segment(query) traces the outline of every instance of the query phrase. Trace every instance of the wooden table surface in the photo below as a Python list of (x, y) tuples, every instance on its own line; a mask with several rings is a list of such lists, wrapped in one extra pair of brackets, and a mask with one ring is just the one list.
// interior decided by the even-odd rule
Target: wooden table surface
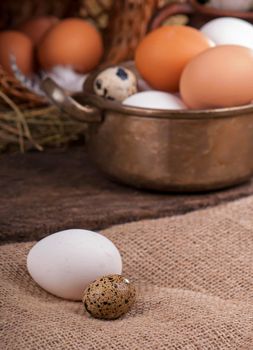
[(155, 218), (180, 214), (247, 196), (253, 193), (253, 181), (230, 189), (211, 193), (186, 195), (153, 193), (138, 190), (111, 182), (92, 166), (85, 153), (84, 148), (73, 148), (68, 150), (53, 150), (42, 153), (33, 152), (22, 155), (18, 154), (9, 155), (5, 154), (0, 157), (0, 238), (1, 244), (9, 242), (37, 240), (48, 234), (62, 229), (73, 228), (83, 228), (95, 230), (99, 230), (115, 224), (149, 218)]

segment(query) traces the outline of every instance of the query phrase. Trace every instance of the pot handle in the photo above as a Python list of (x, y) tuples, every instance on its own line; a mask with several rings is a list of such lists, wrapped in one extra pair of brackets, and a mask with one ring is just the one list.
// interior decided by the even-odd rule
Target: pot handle
[(194, 13), (194, 9), (192, 5), (192, 1), (189, 1), (185, 3), (180, 3), (176, 2), (166, 5), (159, 10), (155, 15), (151, 21), (149, 26), (148, 31), (151, 31), (161, 26), (162, 23), (168, 18), (175, 15), (181, 14), (190, 15)]
[(94, 123), (101, 122), (102, 118), (100, 114), (100, 110), (95, 107), (87, 105), (85, 106), (80, 104), (73, 98), (66, 93), (54, 80), (50, 78), (45, 78), (41, 83), (41, 88), (52, 102), (60, 109), (79, 121), (90, 123)]

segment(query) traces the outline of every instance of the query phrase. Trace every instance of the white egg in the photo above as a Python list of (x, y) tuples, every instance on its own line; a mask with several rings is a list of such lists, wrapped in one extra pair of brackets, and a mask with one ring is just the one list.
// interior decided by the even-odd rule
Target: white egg
[(89, 283), (102, 276), (110, 274), (122, 274), (122, 262), (120, 254), (115, 245), (108, 239), (102, 235), (91, 231), (78, 229), (72, 229), (55, 233), (41, 240), (32, 247), (27, 257), (27, 267), (31, 276), (38, 285), (47, 291), (59, 297), (72, 300), (81, 300), (85, 289)]
[(253, 5), (253, 1), (251, 0), (211, 0), (206, 4), (209, 6), (211, 6), (220, 9), (233, 10), (242, 11), (246, 11), (250, 9)]
[(223, 18), (218, 18), (210, 21), (203, 26), (200, 30), (204, 34), (212, 40), (216, 45), (220, 45), (231, 44), (244, 46), (253, 49), (253, 26), (246, 21), (237, 18), (227, 17), (221, 17)]
[(156, 91), (151, 90), (153, 91), (148, 91), (140, 92), (129, 97), (125, 100), (123, 102), (124, 105), (143, 108), (162, 109), (171, 110), (175, 110), (186, 109), (186, 107), (180, 98), (172, 94), (164, 92)]

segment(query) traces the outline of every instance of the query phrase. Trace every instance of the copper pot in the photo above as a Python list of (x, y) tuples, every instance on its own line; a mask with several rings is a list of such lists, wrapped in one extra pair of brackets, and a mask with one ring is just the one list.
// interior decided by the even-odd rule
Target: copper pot
[(73, 98), (67, 95), (65, 91), (58, 86), (51, 79), (47, 79), (41, 84), (44, 90), (53, 102), (63, 110), (79, 120), (89, 124), (87, 142), (88, 152), (91, 158), (104, 173), (116, 180), (136, 187), (162, 191), (203, 191), (223, 188), (243, 182), (249, 179), (253, 173), (253, 105), (212, 110), (186, 110), (178, 111), (145, 109), (123, 106), (119, 103), (107, 100), (90, 93), (89, 87), (82, 93)]
[(205, 5), (201, 5), (198, 1), (194, 0), (189, 0), (183, 3), (176, 2), (167, 4), (158, 11), (150, 21), (149, 30), (152, 30), (160, 26), (165, 20), (174, 15), (180, 14), (184, 14), (189, 16), (189, 24), (197, 28), (201, 27), (204, 24), (214, 18), (221, 17), (235, 17), (243, 19), (253, 23), (253, 11), (237, 11), (213, 8)]

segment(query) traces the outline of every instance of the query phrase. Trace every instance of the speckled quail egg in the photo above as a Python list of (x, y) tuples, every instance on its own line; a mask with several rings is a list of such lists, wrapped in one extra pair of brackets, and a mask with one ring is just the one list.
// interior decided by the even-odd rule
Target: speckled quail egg
[(120, 275), (108, 275), (100, 278), (96, 280), (89, 285), (84, 292), (83, 300), (84, 306), (87, 312), (92, 316), (96, 318), (112, 320), (112, 319), (116, 319), (128, 312), (134, 303), (136, 298), (136, 291), (134, 285), (126, 278)]
[(137, 93), (137, 79), (132, 71), (123, 67), (118, 66), (114, 67), (108, 68), (101, 72), (96, 78), (94, 82), (94, 90), (97, 95), (108, 99), (117, 101), (121, 102), (131, 95)]

